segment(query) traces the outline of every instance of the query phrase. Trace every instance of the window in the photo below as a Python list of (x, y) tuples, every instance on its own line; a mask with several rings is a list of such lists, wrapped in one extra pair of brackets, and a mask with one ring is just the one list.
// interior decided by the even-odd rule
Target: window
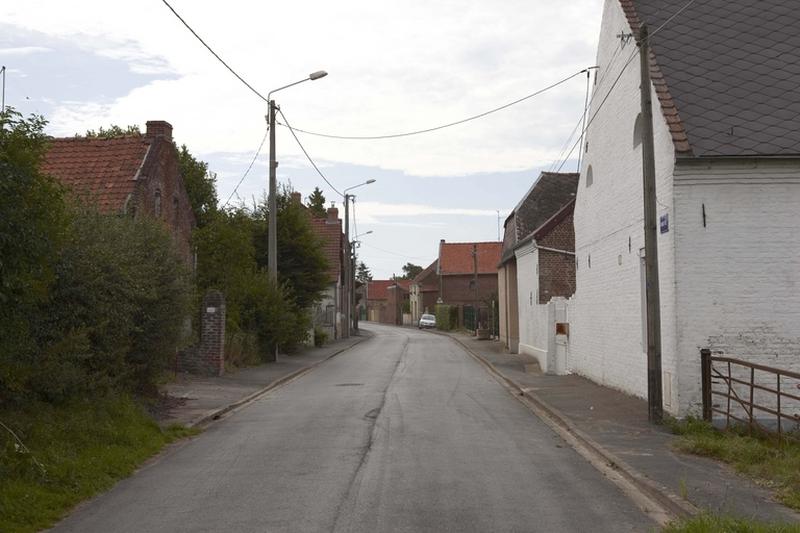
[(591, 165), (589, 165), (587, 169), (586, 176), (586, 186), (587, 188), (593, 185), (593, 170)]
[(635, 148), (640, 145), (641, 145), (642, 141), (642, 116), (640, 112), (635, 119), (633, 134), (633, 147)]
[(159, 218), (161, 215), (161, 194), (159, 190), (156, 190), (154, 197), (154, 213), (155, 217)]

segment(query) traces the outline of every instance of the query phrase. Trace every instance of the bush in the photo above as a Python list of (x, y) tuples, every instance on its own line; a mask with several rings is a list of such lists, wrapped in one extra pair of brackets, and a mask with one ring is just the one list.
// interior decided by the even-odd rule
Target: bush
[(115, 388), (144, 391), (154, 389), (156, 381), (178, 345), (183, 320), (188, 314), (190, 287), (187, 272), (172, 247), (171, 238), (163, 226), (153, 221), (136, 222), (128, 218), (103, 216), (84, 208), (70, 208), (62, 190), (54, 181), (38, 172), (47, 141), (43, 133), (44, 121), (36, 117), (24, 119), (12, 111), (0, 118), (0, 246), (0, 405), (31, 400), (61, 402), (84, 393)]
[(328, 339), (328, 335), (322, 328), (316, 327), (314, 329), (314, 339), (313, 339), (315, 347), (322, 347)]
[(435, 307), (435, 312), (437, 329), (445, 331), (449, 331), (458, 328), (458, 307), (449, 305), (437, 304)]

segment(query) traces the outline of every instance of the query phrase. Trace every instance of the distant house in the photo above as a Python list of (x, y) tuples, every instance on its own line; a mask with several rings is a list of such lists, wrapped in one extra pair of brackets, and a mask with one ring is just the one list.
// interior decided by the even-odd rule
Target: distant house
[(403, 315), (409, 307), (409, 290), (412, 280), (371, 280), (366, 283), (365, 289), (366, 305), (366, 316), (369, 321), (395, 325), (403, 325)]
[(411, 318), (412, 323), (416, 324), (423, 313), (434, 313), (439, 291), (439, 283), (437, 273), (438, 260), (435, 260), (411, 281), (409, 289), (409, 295)]
[[(577, 173), (562, 173), (542, 172), (505, 221), (501, 260), (498, 266), (499, 338), (510, 353), (517, 353), (520, 340), (521, 319), (519, 309), (522, 301), (532, 307), (534, 300), (531, 291), (518, 291), (519, 278), (523, 277), (525, 286), (536, 285), (536, 303), (546, 303), (552, 296), (570, 296), (574, 290), (574, 264), (571, 256), (567, 258), (569, 265), (564, 271), (550, 268), (540, 273), (537, 261), (532, 268), (518, 269), (517, 254), (521, 246), (526, 246), (524, 256), (531, 250), (536, 249), (535, 232), (542, 238), (544, 229), (553, 230), (549, 227), (545, 228), (545, 224), (566, 206), (574, 201), (579, 177)], [(558, 243), (558, 249), (567, 249), (574, 252), (574, 240), (571, 229), (571, 209), (569, 215), (569, 239)], [(565, 255), (550, 251), (542, 254), (541, 258), (547, 265), (552, 253), (558, 263), (562, 262)], [(572, 283), (571, 288), (557, 283), (556, 279), (571, 277)]]
[(439, 283), (437, 301), (449, 305), (483, 309), (482, 319), (487, 322), (489, 302), (497, 299), (498, 285), (497, 265), (500, 259), (502, 242), (467, 242), (451, 243), (441, 240), (436, 270)]
[(189, 265), (193, 265), (193, 255), (190, 243), (192, 231), (196, 224), (180, 170), (178, 154), (172, 139), (172, 126), (164, 121), (147, 121), (145, 134), (111, 138), (95, 138), (75, 137), (51, 139), (41, 170), (57, 179), (83, 201), (96, 206), (101, 213), (137, 217), (146, 216), (161, 220), (169, 227), (180, 254)]
[[(320, 328), (327, 333), (329, 339), (337, 339), (347, 335), (346, 315), (345, 262), (349, 254), (345, 237), (342, 230), (342, 221), (338, 215), (338, 209), (334, 207), (329, 207), (325, 218), (311, 216), (311, 225), (314, 232), (321, 240), (323, 244), (323, 251), (328, 264), (328, 284), (322, 298), (314, 310), (314, 326)], [(293, 193), (293, 201), (301, 203), (300, 193)]]
[(800, 129), (796, 118), (800, 109), (800, 34), (790, 29), (800, 25), (800, 12), (792, 2), (778, 1), (713, 0), (687, 5), (683, 0), (605, 0), (597, 59), (599, 81), (595, 84), (574, 215), (578, 290), (569, 305), (569, 368), (600, 383), (645, 398), (647, 394), (646, 322), (639, 59), (625, 61), (635, 53), (640, 25), (646, 22), (651, 30), (651, 67), (657, 202), (661, 313), (663, 406), (675, 415), (699, 410), (701, 347), (758, 363), (798, 371), (800, 367), (800, 236), (796, 225), (800, 206)]

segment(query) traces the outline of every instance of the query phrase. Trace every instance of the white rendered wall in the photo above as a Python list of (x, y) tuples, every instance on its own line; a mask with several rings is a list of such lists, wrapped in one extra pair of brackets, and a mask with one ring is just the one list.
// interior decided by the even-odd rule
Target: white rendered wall
[[(677, 348), (681, 354), (680, 403), (683, 411), (699, 411), (700, 376), (699, 350), (706, 347), (729, 356), (800, 372), (800, 232), (797, 225), (800, 212), (800, 161), (761, 161), (756, 164), (751, 160), (743, 162), (719, 162), (704, 168), (677, 168), (675, 178), (675, 217), (678, 323), (680, 334)], [(797, 395), (796, 381), (784, 380), (785, 384)], [(775, 377), (769, 377), (768, 385), (775, 388)], [(705, 227), (703, 223), (703, 206), (706, 214)], [(764, 380), (766, 376), (757, 374), (756, 379)]]
[(538, 250), (529, 246), (517, 251), (517, 269), (519, 313), (519, 353), (535, 357), (543, 371), (547, 371), (548, 343), (548, 314), (547, 305), (538, 305), (538, 293), (539, 285), (537, 268), (538, 264)]
[[(634, 124), (640, 109), (640, 71), (638, 54), (628, 63), (637, 46), (632, 38), (626, 44), (616, 35), (632, 32), (617, 0), (606, 0), (598, 49), (598, 72), (589, 117), (595, 116), (587, 131), (588, 151), (584, 155), (574, 217), (576, 246), (576, 292), (569, 304), (570, 335), (569, 340), (570, 369), (599, 383), (642, 397), (647, 396), (647, 368), (643, 332), (640, 250), (644, 248), (641, 144), (634, 147)], [(658, 236), (662, 317), (662, 359), (665, 407), (668, 411), (677, 412), (675, 370), (676, 366), (672, 186), (674, 159), (673, 145), (654, 90), (652, 89), (658, 207), (659, 215), (668, 214), (671, 230)], [(602, 107), (598, 109), (626, 62), (627, 67)], [(592, 165), (593, 183), (587, 188), (587, 168)]]

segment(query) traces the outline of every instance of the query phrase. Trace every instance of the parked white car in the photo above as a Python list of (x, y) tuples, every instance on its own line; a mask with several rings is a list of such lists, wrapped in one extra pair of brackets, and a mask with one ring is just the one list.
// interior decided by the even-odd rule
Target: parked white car
[(428, 328), (436, 328), (436, 317), (431, 314), (423, 314), (420, 319), (418, 325), (419, 329)]

